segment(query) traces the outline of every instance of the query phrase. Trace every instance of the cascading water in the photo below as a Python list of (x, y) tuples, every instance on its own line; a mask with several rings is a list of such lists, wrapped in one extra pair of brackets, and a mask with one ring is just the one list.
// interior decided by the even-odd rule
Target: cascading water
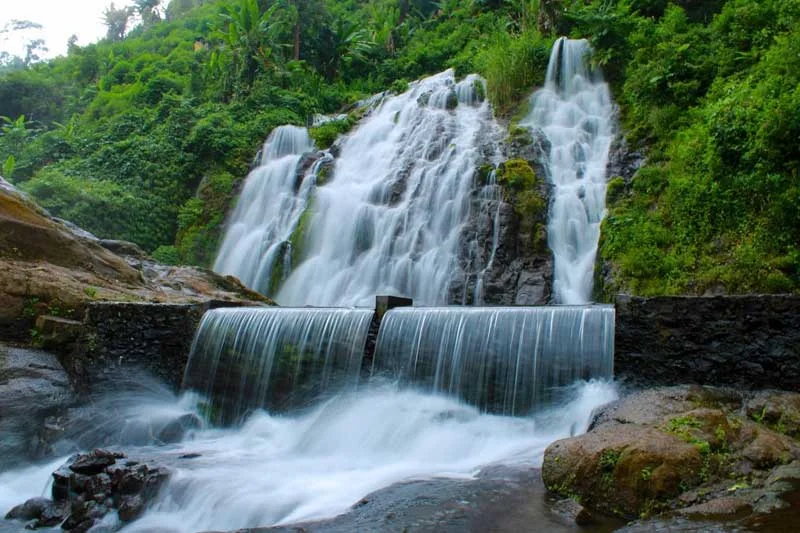
[[(171, 417), (191, 422), (191, 439), (164, 446), (142, 445), (136, 454), (156, 458), (172, 469), (171, 479), (142, 518), (124, 527), (124, 531), (192, 532), (290, 524), (336, 516), (372, 492), (402, 481), (440, 476), (470, 478), (485, 465), (503, 463), (538, 465), (549, 442), (587, 430), (593, 409), (617, 397), (612, 383), (613, 307), (558, 307), (546, 308), (424, 308), (392, 310), (385, 315), (372, 360), (363, 357), (374, 312), (370, 309), (282, 308), (221, 309), (206, 313), (196, 336), (184, 380), (188, 395), (161, 404), (139, 400), (127, 410), (116, 404), (113, 419), (126, 421), (117, 433), (139, 439), (144, 432), (155, 443)], [(446, 303), (449, 285), (458, 274), (459, 242), (479, 161), (493, 158), (497, 126), (483, 97), (482, 82), (473, 75), (457, 83), (451, 70), (414, 84), (408, 93), (387, 99), (345, 141), (331, 181), (315, 189), (315, 180), (296, 181), (301, 154), (313, 148), (302, 128), (282, 127), (272, 133), (264, 148), (261, 167), (250, 173), (214, 269), (239, 276), (247, 285), (263, 291), (275, 285), (275, 268), (291, 273), (276, 298), (282, 303), (327, 305), (366, 304), (378, 293), (403, 293), (424, 304)], [(593, 84), (588, 73), (567, 83), (562, 70), (552, 66), (548, 85), (554, 109), (534, 116), (551, 141), (550, 162), (564, 160), (569, 149), (559, 144), (557, 115), (571, 112), (556, 106), (562, 84), (585, 85), (585, 94), (571, 103), (576, 117)], [(0, 492), (0, 505), (43, 493), (54, 464), (0, 475), (0, 487), (19, 485), (25, 494)], [(308, 227), (302, 242), (304, 262), (294, 265), (288, 241), (305, 215)], [(573, 144), (589, 155), (606, 127), (599, 122), (593, 138), (589, 119), (576, 119), (590, 137)], [(498, 209), (489, 266), (497, 246)], [(587, 161), (581, 172), (585, 182), (594, 171)], [(202, 418), (221, 424), (222, 429), (195, 422)], [(498, 192), (494, 184), (483, 192), (492, 200)], [(307, 209), (313, 192), (313, 212)]]
[(204, 315), (195, 338), (184, 376), (184, 389), (192, 389), (205, 394), (213, 406), (214, 420), (219, 423), (236, 421), (253, 408), (269, 407), (273, 410), (305, 405), (333, 387), (353, 386), (358, 382), (367, 335), (373, 314), (372, 310), (310, 308), (240, 308), (212, 310)]
[(543, 133), (550, 145), (544, 165), (550, 182), (555, 186), (548, 224), (548, 240), (554, 255), (554, 292), (557, 303), (580, 304), (589, 302), (591, 297), (594, 264), (599, 238), (600, 224), (605, 212), (606, 168), (614, 127), (614, 107), (609, 90), (600, 73), (588, 66), (589, 45), (587, 41), (561, 38), (556, 41), (550, 59), (544, 88), (533, 95), (531, 112), (521, 124)]
[(481, 200), (496, 205), (492, 219), (492, 236), (489, 257), (484, 266), (478, 273), (476, 280), (473, 300), (475, 305), (481, 305), (485, 304), (484, 297), (484, 280), (486, 273), (490, 271), (494, 263), (500, 238), (500, 217), (502, 202), (502, 192), (500, 187), (497, 183), (496, 174), (496, 170), (492, 170), (489, 175), (487, 183), (479, 192)]
[(391, 310), (384, 317), (377, 343), (374, 372), (382, 372), (427, 391), (444, 393), (462, 399), (484, 411), (513, 415), (529, 414), (561, 399), (565, 388), (580, 380), (613, 378), (614, 310), (613, 306), (559, 306), (555, 307), (433, 308), (408, 308)]
[(475, 76), (469, 76), (457, 83), (452, 70), (416, 82), (408, 92), (385, 100), (343, 143), (331, 181), (316, 191), (313, 216), (304, 242), (305, 260), (295, 267), (275, 299), (284, 305), (369, 305), (376, 294), (403, 294), (422, 304), (443, 304), (447, 302), (449, 284), (458, 273), (459, 235), (469, 215), (469, 195), (474, 186), (474, 173), (481, 159), (483, 145), (491, 145), (497, 129), (489, 106), (483, 97), (483, 81)]
[[(273, 285), (272, 274), (276, 265), (284, 266), (284, 261), (292, 253), (287, 244), (308, 202), (314, 181), (306, 178), (298, 183), (297, 168), (302, 154), (313, 150), (313, 144), (306, 129), (294, 126), (282, 126), (275, 129), (269, 136), (262, 149), (260, 165), (249, 174), (228, 227), (214, 266), (215, 271), (236, 276), (247, 286), (265, 294), (269, 293)], [(311, 172), (315, 172), (318, 168), (312, 167)], [(283, 267), (282, 274), (288, 274)]]

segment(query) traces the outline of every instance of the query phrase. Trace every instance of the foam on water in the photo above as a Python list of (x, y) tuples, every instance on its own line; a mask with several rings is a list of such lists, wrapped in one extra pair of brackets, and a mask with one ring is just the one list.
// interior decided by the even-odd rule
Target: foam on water
[(501, 463), (540, 464), (544, 448), (554, 440), (587, 430), (593, 408), (615, 398), (615, 388), (601, 381), (574, 386), (572, 399), (559, 409), (526, 419), (485, 414), (454, 399), (386, 385), (332, 398), (309, 413), (288, 417), (272, 416), (264, 412), (255, 413), (242, 428), (234, 430), (208, 430), (197, 434), (196, 439), (171, 450), (170, 454), (201, 453), (200, 458), (178, 462), (173, 476), (154, 507), (143, 518), (127, 527), (124, 531), (148, 531), (157, 526), (160, 531), (190, 532), (211, 529), (228, 530), (247, 527), (287, 524), (337, 516), (371, 492), (405, 480), (440, 476), (470, 478), (486, 465)]

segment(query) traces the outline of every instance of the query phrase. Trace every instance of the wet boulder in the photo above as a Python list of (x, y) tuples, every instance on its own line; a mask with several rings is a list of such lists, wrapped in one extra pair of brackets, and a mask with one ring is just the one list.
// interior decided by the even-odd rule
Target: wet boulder
[(698, 449), (676, 437), (662, 433), (656, 429), (631, 425), (609, 424), (583, 436), (558, 441), (547, 448), (542, 469), (543, 479), (548, 489), (567, 495), (578, 494), (583, 503), (595, 509), (627, 517), (638, 516), (648, 501), (657, 501), (678, 496), (684, 487), (691, 487), (699, 484), (702, 459)]
[(553, 492), (576, 499), (588, 509), (630, 518), (668, 512), (680, 517), (722, 517), (726, 520), (753, 519), (789, 507), (800, 486), (800, 442), (793, 436), (794, 406), (800, 396), (796, 393), (770, 391), (754, 393), (737, 389), (693, 385), (655, 388), (633, 393), (603, 408), (595, 417), (587, 434), (552, 443), (545, 452), (542, 475), (547, 488)]
[(168, 479), (170, 473), (163, 467), (155, 464), (128, 459), (124, 454), (101, 449), (97, 449), (85, 454), (77, 454), (53, 473), (52, 499), (36, 498), (14, 508), (6, 518), (32, 521), (30, 527), (49, 527), (62, 522), (62, 529), (75, 532), (87, 531), (109, 513), (117, 512), (120, 522), (130, 522), (140, 517)]
[(14, 507), (6, 514), (5, 519), (12, 520), (33, 521), (30, 527), (51, 527), (60, 523), (66, 515), (67, 510), (65, 506), (57, 504), (49, 499), (41, 497), (36, 497), (28, 500), (24, 503)]

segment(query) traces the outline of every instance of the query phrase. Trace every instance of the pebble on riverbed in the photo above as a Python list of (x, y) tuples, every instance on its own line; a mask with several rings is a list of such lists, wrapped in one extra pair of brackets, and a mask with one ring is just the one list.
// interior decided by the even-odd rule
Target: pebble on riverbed
[(15, 507), (7, 514), (5, 518), (29, 521), (26, 527), (32, 529), (55, 526), (61, 523), (62, 529), (76, 533), (86, 532), (107, 514), (116, 511), (121, 522), (130, 522), (138, 518), (169, 477), (169, 473), (164, 467), (126, 459), (125, 454), (98, 449), (86, 454), (78, 454), (53, 473), (52, 499), (42, 498), (33, 498)]

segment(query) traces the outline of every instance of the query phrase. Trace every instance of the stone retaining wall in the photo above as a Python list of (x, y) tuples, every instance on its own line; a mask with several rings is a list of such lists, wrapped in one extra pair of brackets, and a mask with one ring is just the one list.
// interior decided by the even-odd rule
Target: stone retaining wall
[(83, 330), (76, 349), (64, 358), (64, 365), (80, 390), (89, 390), (97, 380), (102, 381), (104, 376), (120, 369), (131, 368), (143, 369), (158, 377), (177, 390), (181, 382), (195, 331), (204, 312), (214, 308), (243, 304), (220, 301), (191, 304), (108, 302), (96, 302), (89, 305), (84, 319)]
[(736, 386), (749, 389), (766, 388), (800, 390), (800, 295), (745, 295), (741, 296), (640, 298), (619, 295), (616, 302), (615, 375), (623, 384), (640, 387), (694, 383), (712, 385)]

